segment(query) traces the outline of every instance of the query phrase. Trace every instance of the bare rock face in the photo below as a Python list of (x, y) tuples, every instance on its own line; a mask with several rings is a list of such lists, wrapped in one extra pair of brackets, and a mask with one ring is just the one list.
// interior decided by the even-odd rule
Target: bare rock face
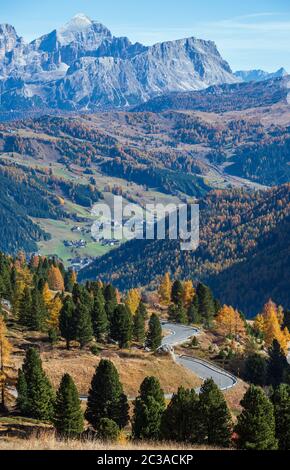
[(237, 82), (239, 79), (233, 75), (229, 66), (222, 58), (213, 42), (191, 38), (166, 42), (147, 47), (139, 43), (132, 44), (127, 37), (115, 38), (106, 27), (80, 13), (64, 26), (27, 44), (18, 36), (12, 25), (0, 25), (0, 94), (5, 93), (0, 102), (0, 109), (8, 110), (44, 106), (48, 108), (73, 109), (78, 110), (116, 107), (117, 108), (140, 104), (155, 96), (174, 91), (190, 91), (203, 89), (211, 85)]

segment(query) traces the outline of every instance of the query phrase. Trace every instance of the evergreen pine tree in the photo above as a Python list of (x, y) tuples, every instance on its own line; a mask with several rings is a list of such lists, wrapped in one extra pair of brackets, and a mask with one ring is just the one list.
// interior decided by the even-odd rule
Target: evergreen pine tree
[(63, 306), (60, 312), (59, 321), (59, 326), (62, 337), (66, 340), (67, 350), (69, 350), (71, 341), (76, 339), (77, 334), (76, 332), (75, 311), (75, 307), (73, 301), (71, 297), (67, 296), (64, 300)]
[(77, 304), (76, 308), (74, 313), (76, 321), (76, 338), (80, 345), (81, 349), (85, 347), (92, 339), (93, 335), (93, 330), (91, 317), (88, 308), (83, 304)]
[(66, 437), (73, 437), (77, 436), (83, 432), (84, 424), (84, 420), (79, 397), (78, 391), (73, 380), (69, 374), (65, 374), (62, 378), (59, 388), (56, 395), (56, 399), (54, 409), (54, 414), (53, 423), (58, 433)]
[(97, 341), (102, 341), (108, 332), (109, 325), (107, 315), (104, 304), (104, 299), (100, 290), (94, 297), (94, 305), (92, 311), (92, 323), (94, 335)]
[(31, 295), (31, 306), (29, 320), (29, 326), (32, 330), (39, 331), (43, 331), (46, 325), (45, 321), (46, 321), (48, 313), (43, 299), (42, 292), (37, 289), (39, 288), (33, 288)]
[(128, 347), (132, 339), (132, 316), (125, 305), (118, 305), (115, 309), (113, 314), (111, 318), (110, 327), (110, 335), (112, 339), (118, 342), (120, 348), (124, 348)]
[(25, 287), (19, 302), (18, 312), (19, 318), (19, 323), (23, 326), (29, 327), (31, 322), (30, 323), (30, 318), (31, 310), (32, 306), (31, 291), (29, 287)]
[(270, 349), (269, 349), (268, 372), (268, 383), (275, 387), (282, 383), (286, 376), (289, 366), (287, 359), (278, 341), (275, 338)]
[(177, 394), (174, 394), (168, 406), (163, 414), (161, 424), (161, 432), (162, 438), (169, 441), (184, 442), (195, 442), (196, 438), (196, 433), (198, 418), (198, 396), (194, 390), (187, 390), (181, 387), (178, 390)]
[(133, 339), (139, 343), (143, 344), (145, 339), (145, 319), (141, 309), (139, 308), (138, 308), (134, 317), (133, 322)]
[(159, 318), (156, 314), (153, 313), (149, 321), (149, 328), (146, 339), (146, 346), (152, 350), (155, 351), (161, 346), (162, 340), (162, 329), (161, 324)]
[(107, 418), (102, 418), (100, 421), (99, 426), (97, 432), (97, 438), (102, 441), (107, 442), (113, 442), (117, 441), (120, 434), (120, 429), (115, 421)]
[(206, 326), (210, 326), (212, 322), (214, 316), (216, 312), (216, 308), (213, 296), (211, 290), (206, 286), (200, 283), (199, 282), (196, 293), (198, 298), (199, 306), (199, 314), (201, 315), (202, 319)]
[(212, 445), (226, 447), (230, 446), (232, 424), (231, 417), (226, 401), (221, 391), (212, 379), (207, 379), (201, 387), (199, 398), (199, 413), (198, 434), (200, 442)]
[[(125, 417), (125, 405), (126, 400), (123, 394), (123, 388), (119, 378), (119, 375), (113, 363), (107, 360), (101, 360), (92, 379), (91, 386), (89, 393), (85, 416), (89, 423), (96, 429), (98, 429), (102, 418), (107, 418), (115, 421), (120, 428), (125, 426), (127, 423)], [(127, 418), (128, 416), (128, 409), (127, 411)]]
[(176, 319), (177, 323), (183, 324), (184, 325), (188, 324), (188, 319), (187, 312), (183, 305), (182, 304), (178, 304), (177, 307), (177, 312)]
[(277, 449), (277, 440), (275, 437), (275, 430), (274, 407), (261, 388), (251, 385), (245, 394), (241, 402), (243, 409), (242, 413), (238, 417), (238, 421), (235, 430), (238, 436), (237, 444), (240, 449), (251, 450), (273, 450)]
[(173, 304), (171, 304), (168, 309), (168, 318), (169, 322), (176, 322), (177, 320), (178, 315), (178, 311), (179, 307), (177, 305)]
[(159, 381), (154, 377), (146, 377), (142, 383), (140, 389), (139, 394), (134, 403), (134, 411), (132, 431), (133, 437), (136, 439), (153, 440), (157, 440), (160, 438), (161, 430), (161, 421), (163, 413), (165, 409), (165, 402), (163, 390), (161, 389)]
[(107, 315), (108, 319), (110, 320), (113, 315), (116, 308), (118, 304), (117, 297), (116, 289), (110, 284), (109, 284), (104, 287), (103, 291), (105, 300), (105, 308)]
[[(47, 377), (42, 368), (42, 363), (38, 352), (33, 348), (28, 349), (22, 369), (23, 375), (19, 374), (20, 382), (18, 386), (19, 390), (25, 390), (25, 383), (26, 381), (27, 388), (27, 392), (21, 397), (22, 403), (25, 403), (26, 414), (30, 417), (41, 420), (51, 420), (53, 416), (53, 410), (54, 394), (53, 389)], [(24, 374), (25, 382), (23, 379)]]
[(202, 319), (200, 314), (199, 311), (199, 304), (198, 297), (199, 296), (195, 295), (188, 309), (188, 312), (187, 312), (189, 323), (197, 324), (197, 325), (201, 323)]
[(264, 386), (267, 380), (267, 363), (266, 359), (259, 354), (253, 354), (248, 356), (245, 362), (245, 377), (247, 381), (255, 385)]
[(141, 301), (139, 304), (138, 308), (136, 313), (138, 313), (142, 315), (145, 320), (148, 318), (148, 314), (147, 309), (144, 303)]
[(28, 393), (27, 384), (24, 373), (23, 373), (22, 369), (18, 370), (17, 391), (17, 396), (16, 405), (21, 414), (25, 416), (28, 412)]
[(271, 398), (274, 406), (274, 412), (276, 427), (276, 437), (279, 443), (279, 450), (290, 450), (290, 386), (287, 384), (280, 384), (275, 390)]
[(182, 303), (183, 297), (183, 286), (180, 280), (175, 280), (172, 286), (171, 297), (172, 302), (177, 305)]

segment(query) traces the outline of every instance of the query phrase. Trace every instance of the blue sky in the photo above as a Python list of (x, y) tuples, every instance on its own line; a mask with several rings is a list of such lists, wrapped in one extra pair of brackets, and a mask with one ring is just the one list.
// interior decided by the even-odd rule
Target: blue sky
[(60, 26), (76, 14), (82, 12), (106, 25), (117, 36), (126, 35), (133, 41), (139, 41), (146, 44), (192, 36), (214, 40), (223, 56), (230, 64), (233, 70), (259, 68), (272, 71), (284, 66), (290, 73), (290, 0), (244, 0), (238, 3), (232, 0), (80, 0), (0, 0), (0, 23), (9, 23), (15, 26), (19, 35), (31, 40)]

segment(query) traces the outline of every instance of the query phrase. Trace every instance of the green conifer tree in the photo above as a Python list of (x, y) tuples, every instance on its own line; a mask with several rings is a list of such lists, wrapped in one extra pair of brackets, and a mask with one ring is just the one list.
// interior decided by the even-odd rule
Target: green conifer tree
[(33, 347), (27, 350), (22, 369), (23, 374), (19, 374), (19, 382), (17, 387), (20, 392), (18, 404), (24, 403), (24, 408), (25, 412), (29, 417), (41, 420), (51, 420), (53, 416), (54, 394), (53, 389), (45, 373), (42, 368), (42, 363), (38, 352)]
[(271, 348), (269, 349), (268, 372), (268, 383), (275, 387), (281, 384), (286, 378), (288, 371), (290, 367), (287, 361), (285, 354), (280, 345), (278, 341), (275, 339), (272, 344)]
[(152, 350), (155, 351), (161, 346), (162, 340), (162, 329), (159, 318), (156, 314), (153, 313), (149, 321), (149, 328), (146, 339), (146, 346)]
[(97, 341), (102, 341), (105, 337), (108, 332), (109, 324), (107, 315), (104, 304), (104, 300), (101, 290), (94, 296), (94, 305), (92, 311), (92, 323), (94, 335)]
[(290, 385), (286, 384), (281, 384), (275, 389), (271, 399), (274, 406), (274, 412), (276, 427), (276, 437), (278, 440), (280, 450), (290, 450)]
[(174, 394), (168, 406), (163, 414), (161, 424), (161, 432), (162, 438), (169, 441), (184, 442), (195, 442), (197, 438), (196, 433), (197, 425), (199, 417), (198, 416), (198, 406), (199, 400), (195, 390), (187, 390), (180, 386), (177, 393)]
[(73, 380), (69, 374), (65, 374), (62, 378), (58, 391), (57, 391), (54, 409), (54, 414), (53, 423), (58, 433), (66, 437), (74, 437), (79, 435), (83, 432), (84, 424), (84, 420), (79, 397), (78, 391)]
[(144, 315), (140, 309), (138, 308), (134, 317), (133, 322), (133, 339), (139, 343), (143, 344), (145, 339), (145, 319)]
[(232, 428), (232, 422), (230, 413), (224, 397), (221, 391), (212, 379), (207, 379), (201, 387), (199, 398), (199, 413), (198, 434), (200, 442), (210, 445), (214, 445), (218, 446), (227, 447), (230, 445)]
[(237, 426), (236, 424), (235, 431), (238, 436), (238, 448), (246, 450), (276, 450), (278, 445), (275, 435), (275, 428), (274, 407), (261, 388), (251, 385), (245, 394), (241, 402), (243, 409), (242, 413), (238, 417)]
[(136, 439), (153, 440), (158, 440), (161, 435), (161, 421), (163, 413), (165, 409), (165, 402), (163, 390), (161, 389), (159, 381), (154, 377), (146, 377), (142, 383), (140, 389), (139, 394), (134, 403), (134, 412), (132, 430), (133, 437)]
[(133, 327), (132, 320), (132, 316), (128, 309), (125, 305), (118, 305), (115, 309), (110, 322), (110, 335), (112, 339), (118, 342), (120, 348), (124, 348), (128, 347), (132, 339), (132, 331)]
[(77, 327), (75, 315), (75, 307), (72, 298), (68, 295), (64, 300), (62, 308), (60, 312), (59, 321), (59, 326), (61, 335), (66, 341), (67, 350), (69, 350), (71, 341), (76, 340), (77, 334), (76, 327)]
[(87, 344), (91, 342), (93, 335), (93, 330), (91, 317), (88, 309), (86, 305), (78, 303), (76, 307), (74, 313), (76, 321), (76, 339), (80, 344), (80, 348), (83, 349)]
[(177, 305), (182, 303), (183, 293), (183, 286), (180, 280), (175, 280), (172, 286), (171, 297), (172, 302)]
[(102, 418), (107, 418), (116, 422), (120, 428), (125, 426), (127, 423), (125, 417), (124, 409), (125, 398), (123, 395), (123, 388), (117, 370), (112, 362), (107, 360), (101, 360), (92, 379), (91, 386), (89, 393), (85, 417), (94, 428), (94, 429), (98, 429)]
[(213, 320), (214, 316), (216, 312), (216, 308), (213, 296), (211, 290), (206, 286), (200, 283), (198, 285), (196, 293), (198, 298), (199, 306), (199, 313), (201, 316), (204, 323), (207, 327), (210, 326)]

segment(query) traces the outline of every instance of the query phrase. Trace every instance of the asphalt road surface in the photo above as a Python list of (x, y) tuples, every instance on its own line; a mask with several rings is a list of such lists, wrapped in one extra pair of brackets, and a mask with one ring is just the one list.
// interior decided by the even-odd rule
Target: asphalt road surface
[[(211, 377), (221, 390), (226, 390), (235, 386), (237, 382), (236, 377), (222, 369), (206, 361), (188, 356), (179, 356), (175, 355), (175, 359), (177, 363), (182, 365), (193, 372), (200, 378), (204, 380)], [(175, 324), (163, 322), (162, 327), (163, 331), (170, 333), (162, 339), (162, 345), (168, 345), (172, 347), (176, 346), (185, 342), (194, 336), (196, 336), (200, 333), (197, 328)]]

